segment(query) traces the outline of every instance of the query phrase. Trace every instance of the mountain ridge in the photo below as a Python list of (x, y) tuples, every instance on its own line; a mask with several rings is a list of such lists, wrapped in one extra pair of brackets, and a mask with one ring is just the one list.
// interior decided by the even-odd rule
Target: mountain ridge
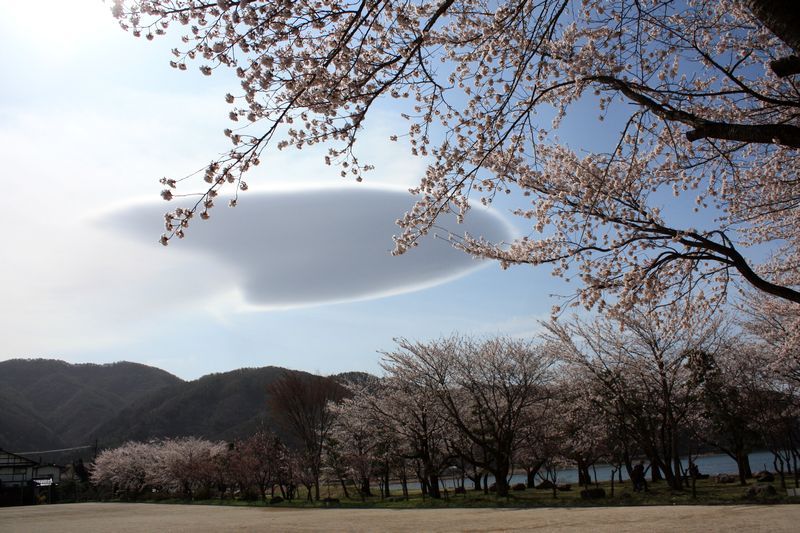
[[(231, 440), (249, 435), (261, 427), (274, 429), (276, 425), (268, 410), (268, 385), (287, 372), (310, 377), (310, 373), (273, 366), (243, 368), (208, 374), (193, 380), (184, 380), (156, 367), (125, 361), (104, 364), (86, 363), (72, 364), (58, 359), (12, 359), (0, 363), (0, 449), (11, 451), (59, 449), (98, 443), (100, 448), (115, 446), (129, 440), (144, 440), (192, 435), (217, 440)], [(328, 378), (340, 381), (357, 379), (365, 373), (347, 372)], [(61, 459), (56, 453), (49, 460)]]

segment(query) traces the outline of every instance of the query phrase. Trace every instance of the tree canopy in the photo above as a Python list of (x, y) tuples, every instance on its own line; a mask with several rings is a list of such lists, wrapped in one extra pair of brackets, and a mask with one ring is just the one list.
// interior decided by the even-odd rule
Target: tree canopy
[[(183, 25), (183, 48), (174, 50), (173, 67), (183, 70), (194, 60), (205, 75), (224, 68), (233, 69), (241, 82), (226, 95), (233, 125), (224, 131), (234, 146), (201, 173), (205, 182), (198, 203), (167, 213), (163, 243), (182, 236), (195, 214), (207, 219), (218, 194), (227, 187), (244, 191), (243, 175), (257, 165), (265, 149), (327, 145), (326, 163), (339, 167), (341, 175), (359, 180), (377, 162), (358, 159), (354, 148), (364, 122), (380, 99), (398, 99), (408, 104), (407, 129), (399, 133), (428, 165), (416, 188), (417, 204), (399, 220), (394, 252), (405, 253), (448, 210), (467, 217), (471, 202), (491, 203), (499, 194), (519, 199), (515, 214), (530, 221), (530, 233), (511, 243), (489, 242), (469, 234), (454, 239), (467, 253), (499, 260), (504, 264), (551, 264), (556, 275), (578, 278), (582, 283), (573, 303), (625, 311), (640, 302), (682, 298), (691, 292), (696, 301), (714, 304), (724, 299), (734, 278), (788, 302), (800, 303), (800, 256), (798, 167), (800, 90), (800, 12), (791, 0), (638, 0), (442, 0), (438, 1), (350, 0), (207, 1), (195, 0), (115, 1), (113, 11), (125, 29), (149, 39)], [(560, 142), (556, 134), (564, 116), (582, 111), (585, 102), (596, 102), (601, 118), (613, 117), (622, 127), (609, 127), (609, 148), (594, 152)], [(165, 200), (176, 196), (177, 179), (163, 178)], [(751, 249), (765, 245), (770, 257)]]

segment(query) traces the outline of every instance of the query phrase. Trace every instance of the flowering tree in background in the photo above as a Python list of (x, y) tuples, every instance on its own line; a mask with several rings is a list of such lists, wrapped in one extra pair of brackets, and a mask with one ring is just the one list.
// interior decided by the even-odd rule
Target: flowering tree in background
[(137, 442), (129, 442), (117, 448), (102, 451), (95, 460), (91, 472), (91, 482), (97, 485), (109, 485), (114, 490), (119, 490), (136, 495), (154, 484), (151, 476), (156, 462), (156, 447), (152, 444)]
[(334, 418), (328, 403), (341, 400), (347, 392), (344, 388), (332, 380), (318, 376), (302, 376), (297, 373), (287, 372), (268, 386), (269, 403), (271, 414), (279, 425), (283, 427), (294, 439), (290, 444), (295, 448), (292, 455), (302, 467), (297, 472), (305, 484), (309, 477), (313, 478), (310, 486), (314, 486), (314, 497), (319, 501), (323, 448), (331, 429)]
[(284, 447), (277, 435), (270, 431), (261, 429), (249, 437), (236, 442), (230, 462), (230, 470), (239, 485), (241, 491), (245, 492), (252, 487), (256, 487), (262, 502), (267, 500), (267, 491), (271, 491), (274, 485), (278, 483), (280, 465), (284, 452)]
[[(588, 469), (603, 459), (608, 459), (608, 444), (612, 437), (611, 430), (614, 426), (602, 410), (598, 409), (593, 402), (593, 383), (587, 380), (574, 379), (578, 373), (567, 373), (566, 379), (562, 379), (562, 386), (558, 406), (555, 410), (558, 414), (558, 423), (561, 427), (562, 436), (558, 441), (561, 454), (575, 464), (578, 472), (578, 484), (588, 488), (593, 478)], [(595, 483), (600, 480), (594, 479)]]
[(786, 380), (793, 382), (795, 386), (800, 385), (800, 306), (784, 301), (775, 299), (756, 292), (751, 292), (740, 307), (744, 316), (741, 321), (742, 329), (752, 336), (764, 352), (772, 355), (769, 363), (772, 369)]
[(224, 443), (214, 442), (194, 437), (185, 437), (145, 443), (137, 442), (128, 442), (119, 447), (102, 451), (94, 462), (91, 479), (95, 485), (110, 485), (114, 491), (121, 491), (134, 497), (149, 490), (171, 493), (192, 499), (199, 488), (208, 489), (217, 484), (218, 478), (218, 460), (227, 453), (227, 447)]
[(404, 373), (389, 369), (388, 375), (373, 386), (354, 389), (353, 406), (358, 405), (363, 417), (385, 438), (388, 434), (394, 441), (393, 450), (401, 467), (397, 468), (407, 496), (405, 461), (414, 462), (423, 493), (434, 498), (440, 498), (440, 476), (452, 462), (454, 455), (448, 447), (448, 438), (451, 428), (448, 423), (445, 412), (438, 398), (427, 389)]
[(194, 437), (185, 437), (176, 439), (169, 439), (154, 445), (155, 464), (150, 465), (149, 476), (155, 485), (166, 490), (180, 494), (186, 498), (193, 499), (198, 489), (207, 489), (216, 483), (215, 466), (218, 458), (227, 453), (227, 444), (219, 442), (214, 442)]
[[(264, 149), (328, 145), (327, 162), (358, 181), (371, 164), (358, 159), (355, 148), (360, 129), (380, 98), (399, 99), (406, 105), (407, 135), (412, 153), (427, 157), (428, 169), (413, 192), (419, 195), (416, 206), (402, 217), (395, 252), (405, 252), (448, 210), (467, 215), (470, 199), (490, 204), (497, 194), (519, 195), (517, 214), (531, 220), (531, 234), (513, 243), (494, 243), (467, 236), (456, 240), (466, 252), (512, 264), (551, 264), (557, 276), (577, 275), (583, 283), (574, 302), (624, 310), (639, 302), (681, 297), (700, 284), (711, 288), (694, 292), (701, 302), (722, 300), (733, 275), (775, 297), (800, 304), (798, 193), (800, 12), (792, 0), (639, 0), (502, 0), (387, 1), (115, 0), (113, 12), (124, 28), (150, 39), (177, 25), (184, 27), (183, 47), (174, 50), (173, 67), (183, 70), (195, 59), (204, 75), (225, 67), (234, 70), (241, 83), (226, 96), (233, 125), (224, 131), (234, 146), (201, 173), (206, 183), (196, 204), (167, 213), (164, 245), (174, 236), (181, 237), (195, 214), (207, 219), (219, 191), (229, 184), (244, 191), (243, 175), (259, 163)], [(568, 113), (579, 113), (585, 123), (585, 103), (597, 104), (600, 116), (617, 118), (607, 147), (575, 148), (559, 142), (555, 132)], [(769, 244), (773, 255), (764, 261), (743, 254), (748, 245)], [(177, 180), (165, 177), (164, 199), (175, 197)], [(696, 219), (672, 207), (691, 202), (700, 213)]]
[(480, 342), (458, 336), (425, 343), (398, 339), (398, 349), (393, 352), (385, 352), (383, 366), (390, 375), (421, 387), (426, 394), (436, 399), (452, 427), (482, 451), (483, 461), (473, 455), (471, 459), (494, 476), (498, 495), (505, 496), (509, 492), (508, 477), (511, 472), (513, 456), (526, 427), (545, 411), (549, 394), (548, 385), (552, 379), (552, 358), (529, 342), (500, 338)]
[(371, 496), (370, 481), (374, 473), (377, 451), (380, 441), (379, 429), (372, 421), (363, 403), (355, 399), (346, 399), (341, 402), (330, 406), (335, 421), (332, 428), (331, 435), (341, 450), (341, 459), (350, 471), (350, 477), (359, 481), (359, 491), (363, 497)]
[[(533, 488), (537, 475), (557, 498), (561, 470), (575, 468), (588, 497), (603, 497), (604, 490), (587, 486), (599, 482), (593, 464), (612, 465), (611, 497), (614, 493), (613, 475), (625, 468), (633, 479), (633, 461), (649, 460), (653, 482), (666, 479), (670, 490), (682, 490), (689, 479), (680, 459), (714, 447), (736, 461), (742, 484), (751, 476), (748, 454), (755, 449), (768, 449), (784, 486), (787, 474), (795, 472), (795, 486), (800, 486), (800, 386), (792, 373), (787, 375), (782, 355), (758, 338), (732, 337), (725, 319), (697, 320), (691, 329), (682, 326), (686, 306), (635, 309), (626, 317), (551, 321), (538, 344), (503, 337), (477, 340), (457, 336), (426, 342), (398, 341), (398, 349), (383, 354), (384, 377), (358, 375), (345, 386), (329, 378), (303, 377), (315, 391), (283, 378), (272, 388), (272, 408), (281, 405), (305, 422), (292, 430), (288, 420), (282, 421), (294, 442), (285, 446), (273, 432), (262, 430), (228, 445), (190, 437), (124, 444), (100, 453), (92, 469), (92, 481), (122, 498), (161, 497), (261, 499), (273, 503), (298, 497), (313, 500), (321, 472), (328, 483), (327, 495), (341, 483), (343, 498), (372, 498), (377, 480), (381, 499), (389, 495), (392, 482), (400, 482), (404, 497), (409, 498), (408, 473), (416, 471), (421, 497), (445, 498), (448, 483), (465, 495), (464, 477), (472, 479), (476, 489), (508, 497), (510, 477), (524, 470), (528, 479), (513, 490)], [(357, 486), (357, 494), (348, 493), (347, 482)], [(312, 445), (300, 437), (307, 433)], [(690, 469), (693, 482), (698, 471)]]
[(748, 454), (761, 444), (759, 437), (763, 431), (753, 422), (758, 418), (757, 409), (771, 379), (765, 379), (768, 364), (764, 359), (758, 346), (730, 338), (726, 340), (724, 347), (714, 353), (698, 349), (690, 352), (688, 361), (694, 383), (697, 387), (701, 419), (696, 432), (700, 441), (713, 446), (736, 461), (741, 485), (745, 485), (752, 472)]
[(672, 488), (680, 490), (682, 485), (679, 442), (689, 432), (691, 419), (698, 402), (697, 383), (691, 379), (688, 363), (690, 353), (700, 350), (713, 353), (717, 346), (715, 322), (700, 323), (693, 329), (681, 328), (685, 307), (669, 307), (657, 321), (655, 312), (636, 310), (626, 317), (615, 319), (598, 319), (588, 324), (576, 319), (569, 323), (551, 322), (546, 325), (551, 341), (562, 344), (560, 351), (566, 362), (577, 367), (587, 380), (595, 384), (594, 397), (590, 399), (595, 408), (614, 420), (633, 438), (650, 461), (654, 475), (662, 473)]

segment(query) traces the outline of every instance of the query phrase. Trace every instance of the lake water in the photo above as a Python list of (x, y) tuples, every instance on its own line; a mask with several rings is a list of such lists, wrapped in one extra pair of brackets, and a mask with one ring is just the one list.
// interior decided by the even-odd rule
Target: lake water
[[(723, 473), (737, 474), (738, 470), (735, 461), (727, 455), (721, 454), (713, 454), (696, 457), (695, 461), (701, 474), (717, 475)], [(761, 451), (749, 454), (751, 468), (754, 473), (763, 470), (773, 471), (773, 455), (769, 452)], [(599, 481), (609, 481), (612, 473), (612, 467), (608, 465), (597, 465), (595, 469), (589, 469), (590, 473), (594, 479), (595, 473)], [(565, 469), (559, 471), (557, 477), (558, 483), (567, 483), (576, 484), (578, 480), (577, 469)], [(512, 476), (510, 484), (525, 483), (527, 478), (523, 472)], [(448, 489), (453, 488), (459, 484), (460, 479), (446, 479), (445, 483)], [(408, 486), (410, 490), (419, 490), (420, 486), (418, 482), (409, 481)], [(401, 491), (401, 485), (393, 482), (390, 486), (392, 491)], [(682, 462), (685, 469), (688, 469), (688, 459), (683, 457)], [(622, 476), (623, 480), (629, 479), (623, 466)], [(471, 482), (466, 480), (467, 489), (471, 488)], [(493, 484), (494, 478), (489, 475), (489, 482)], [(537, 484), (541, 481), (537, 475)]]
[[(736, 474), (738, 469), (735, 461), (727, 455), (721, 454), (697, 456), (695, 461), (701, 474), (707, 474), (714, 475), (724, 473)], [(769, 452), (756, 452), (749, 454), (751, 470), (755, 472), (765, 469), (773, 471), (773, 455)], [(557, 479), (559, 483), (577, 483), (578, 479), (577, 469), (566, 469), (558, 472)], [(599, 481), (609, 481), (612, 473), (612, 467), (608, 465), (596, 465), (596, 474)], [(527, 481), (524, 474), (517, 474), (512, 477), (511, 484)], [(683, 467), (688, 470), (688, 458), (682, 458)], [(623, 466), (623, 480), (629, 479)], [(589, 471), (593, 478), (595, 474), (591, 467)], [(650, 473), (648, 469), (648, 479)]]

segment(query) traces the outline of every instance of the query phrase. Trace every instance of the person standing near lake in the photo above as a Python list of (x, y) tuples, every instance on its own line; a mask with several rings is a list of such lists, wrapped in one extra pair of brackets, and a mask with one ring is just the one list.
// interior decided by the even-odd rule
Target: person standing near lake
[(645, 476), (645, 472), (644, 461), (640, 461), (637, 465), (635, 465), (631, 473), (631, 480), (633, 484), (633, 490), (636, 492), (644, 491), (647, 492), (647, 485)]

